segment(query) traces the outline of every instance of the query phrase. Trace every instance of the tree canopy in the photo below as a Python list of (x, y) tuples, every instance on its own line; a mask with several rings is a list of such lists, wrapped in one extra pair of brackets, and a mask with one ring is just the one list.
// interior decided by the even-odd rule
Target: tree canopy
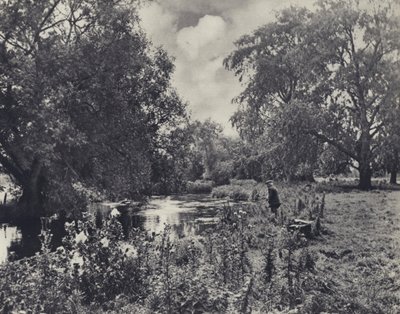
[[(316, 11), (293, 7), (281, 11), (277, 17), (277, 21), (261, 27), (249, 35), (244, 36), (235, 43), (237, 48), (225, 61), (225, 66), (245, 81), (246, 89), (237, 99), (241, 106), (232, 121), (244, 135), (257, 132), (271, 138), (268, 128), (277, 128), (292, 145), (286, 145), (286, 155), (308, 157), (302, 152), (318, 151), (329, 145), (352, 159), (360, 174), (360, 188), (367, 189), (371, 187), (372, 167), (382, 141), (377, 139), (383, 134), (388, 112), (395, 110), (394, 99), (399, 92), (399, 79), (396, 72), (399, 67), (400, 31), (395, 1), (380, 4), (372, 2), (366, 9), (358, 2), (343, 0), (323, 0), (317, 2)], [(291, 133), (300, 132), (299, 136), (291, 138), (286, 135)], [(313, 163), (312, 154), (306, 160), (309, 165)], [(277, 144), (281, 139), (277, 137), (271, 140)]]
[(164, 50), (153, 48), (140, 27), (137, 12), (137, 1), (110, 0), (98, 1), (89, 0), (79, 1), (70, 0), (16, 1), (2, 2), (0, 10), (0, 161), (3, 171), (9, 174), (22, 189), (21, 203), (31, 215), (37, 215), (43, 208), (60, 209), (70, 209), (78, 206), (83, 198), (77, 185), (103, 193), (111, 199), (126, 197), (136, 198), (143, 194), (150, 183), (152, 170), (151, 160), (155, 153), (160, 153), (166, 144), (165, 140), (186, 117), (185, 106), (169, 83), (174, 66)]

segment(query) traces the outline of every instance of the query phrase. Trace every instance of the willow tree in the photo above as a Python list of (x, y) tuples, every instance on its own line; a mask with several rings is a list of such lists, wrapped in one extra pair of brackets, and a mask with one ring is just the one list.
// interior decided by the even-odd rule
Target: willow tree
[[(225, 61), (226, 67), (241, 77), (245, 77), (246, 88), (238, 99), (242, 107), (239, 112), (242, 118), (238, 126), (242, 129), (254, 122), (267, 126), (276, 121), (273, 125), (284, 134), (284, 130), (279, 127), (286, 121), (292, 120), (292, 128), (303, 135), (308, 140), (310, 136), (316, 141), (330, 145), (352, 159), (360, 174), (359, 187), (363, 189), (371, 188), (372, 164), (380, 146), (379, 136), (383, 131), (386, 113), (394, 109), (393, 98), (399, 90), (399, 80), (392, 72), (398, 65), (399, 44), (400, 33), (395, 2), (376, 5), (371, 2), (364, 8), (357, 2), (342, 0), (323, 0), (318, 2), (316, 10), (312, 12), (305, 9), (291, 8), (280, 12), (276, 21), (258, 29), (250, 35), (243, 36), (236, 44), (237, 48)], [(296, 151), (290, 151), (288, 146), (287, 154), (296, 154)]]
[(140, 27), (136, 10), (137, 1), (71, 0), (16, 1), (2, 1), (0, 8), (0, 163), (3, 171), (9, 174), (22, 189), (20, 206), (25, 209), (26, 215), (36, 216), (42, 214), (44, 208), (70, 210), (80, 205), (82, 187), (93, 189), (110, 198), (129, 197), (140, 197), (146, 189), (151, 177), (151, 157), (156, 150), (160, 150), (160, 136), (169, 130), (185, 116), (185, 107), (169, 84), (173, 65), (163, 50), (152, 48)]

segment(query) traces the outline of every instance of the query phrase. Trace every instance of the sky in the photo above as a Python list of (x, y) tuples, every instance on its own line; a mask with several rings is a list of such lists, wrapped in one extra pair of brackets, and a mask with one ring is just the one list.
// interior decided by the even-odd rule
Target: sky
[(238, 135), (229, 120), (237, 108), (237, 104), (232, 104), (232, 99), (244, 89), (232, 72), (225, 70), (223, 60), (235, 49), (234, 42), (244, 34), (248, 34), (257, 28), (274, 20), (276, 12), (291, 5), (307, 6), (311, 8), (315, 0), (154, 0), (144, 6), (139, 13), (142, 21), (142, 26), (155, 46), (162, 46), (175, 60), (175, 71), (172, 84), (177, 90), (182, 99), (188, 103), (188, 109), (192, 119), (204, 121), (209, 118), (223, 125), (225, 135)]

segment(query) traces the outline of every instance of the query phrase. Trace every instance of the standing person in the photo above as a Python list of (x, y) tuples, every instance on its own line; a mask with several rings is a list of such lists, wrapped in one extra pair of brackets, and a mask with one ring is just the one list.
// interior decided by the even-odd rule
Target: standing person
[(274, 185), (272, 180), (271, 180), (266, 181), (266, 182), (268, 190), (268, 202), (272, 212), (276, 217), (277, 215), (277, 211), (281, 204), (278, 191), (277, 190)]

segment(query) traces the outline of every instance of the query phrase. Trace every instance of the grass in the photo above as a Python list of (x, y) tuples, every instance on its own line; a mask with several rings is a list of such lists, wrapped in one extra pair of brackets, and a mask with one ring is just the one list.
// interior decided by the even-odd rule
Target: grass
[(228, 198), (236, 202), (239, 201), (246, 201), (255, 200), (259, 199), (260, 195), (266, 188), (263, 184), (259, 184), (254, 180), (240, 180), (232, 179), (229, 185), (224, 185), (213, 188), (211, 194), (213, 198), (217, 198), (221, 199), (224, 198)]
[[(331, 181), (319, 181), (314, 184), (316, 191), (320, 193), (324, 192), (325, 193), (331, 193), (352, 192), (358, 192), (358, 179), (349, 179), (345, 180), (341, 179)], [(371, 190), (386, 190), (391, 191), (396, 190), (400, 190), (400, 185), (389, 184), (385, 179), (373, 179), (372, 186)]]
[[(400, 313), (400, 241), (400, 192), (397, 186), (393, 186), (383, 182), (376, 183), (373, 190), (365, 192), (357, 190), (354, 182), (313, 183), (313, 191), (326, 194), (325, 215), (322, 221), (324, 231), (322, 235), (308, 243), (308, 249), (316, 261), (314, 272), (314, 282), (306, 293), (306, 301), (298, 308), (301, 313), (333, 312), (338, 313)], [(295, 198), (306, 195), (303, 186), (297, 185), (277, 184), (283, 202), (282, 211), (290, 216), (291, 211), (295, 206)], [(262, 269), (262, 258), (260, 251), (254, 250), (251, 258), (254, 269)], [(259, 225), (266, 223), (261, 212), (252, 217), (252, 222)], [(265, 199), (266, 193), (264, 186), (258, 185), (261, 197)], [(226, 192), (235, 190), (235, 184), (228, 187), (221, 187)], [(243, 190), (243, 184), (239, 187)]]
[[(377, 191), (368, 192), (334, 193), (327, 195), (326, 200), (327, 215), (323, 225), (330, 232), (320, 240), (313, 242), (310, 248), (318, 257), (317, 270), (331, 285), (332, 297), (322, 296), (319, 301), (321, 304), (328, 303), (331, 310), (353, 313), (398, 313), (400, 309), (400, 253), (400, 227), (400, 192)], [(339, 304), (343, 307), (335, 309)]]
[[(0, 282), (9, 293), (5, 295), (19, 300), (28, 298), (25, 289), (34, 289), (32, 296), (37, 296), (39, 305), (45, 300), (44, 308), (54, 308), (56, 298), (50, 299), (43, 294), (61, 289), (56, 295), (64, 295), (64, 299), (56, 303), (69, 302), (63, 309), (71, 310), (72, 305), (76, 308), (75, 312), (106, 313), (170, 313), (174, 312), (257, 313), (400, 313), (400, 191), (375, 190), (368, 192), (330, 193), (325, 196), (325, 209), (320, 234), (308, 239), (300, 234), (288, 232), (285, 228), (291, 219), (315, 217), (315, 210), (322, 201), (322, 195), (315, 193), (316, 187), (306, 192), (304, 186), (277, 184), (283, 203), (281, 207), (282, 215), (274, 218), (265, 207), (265, 191), (263, 185), (256, 185), (260, 192), (260, 200), (256, 202), (234, 203), (220, 210), (221, 221), (210, 231), (197, 238), (170, 239), (167, 231), (153, 239), (137, 230), (128, 241), (136, 248), (136, 255), (128, 257), (122, 254), (116, 226), (110, 225), (106, 229), (88, 233), (90, 240), (79, 244), (71, 238), (66, 250), (70, 252), (79, 252), (86, 260), (83, 271), (69, 268), (71, 261), (69, 255), (40, 257), (42, 271), (26, 266), (38, 277), (31, 277), (29, 272), (21, 272), (18, 265), (11, 263), (0, 271), (4, 278), (9, 278), (8, 282)], [(297, 200), (311, 196), (310, 206), (299, 210)], [(14, 280), (17, 274), (23, 274), (26, 278), (18, 285)], [(77, 292), (77, 302), (71, 303), (71, 291)], [(244, 189), (254, 182), (232, 185)], [(13, 309), (23, 308), (19, 303)], [(71, 228), (72, 235), (79, 231)], [(104, 238), (111, 243), (105, 246)], [(53, 276), (51, 281), (45, 279), (49, 276)], [(23, 284), (32, 281), (35, 285)]]

